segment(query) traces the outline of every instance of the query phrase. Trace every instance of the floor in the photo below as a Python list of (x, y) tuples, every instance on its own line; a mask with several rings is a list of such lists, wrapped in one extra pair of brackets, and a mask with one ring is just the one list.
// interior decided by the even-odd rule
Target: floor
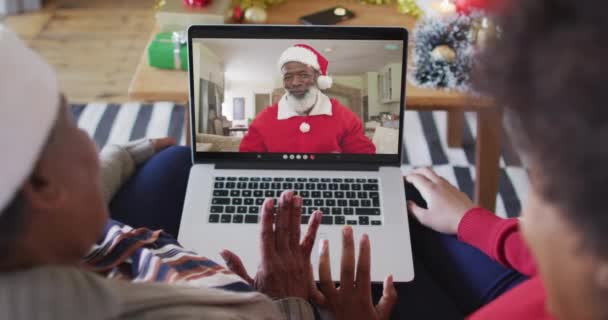
[(154, 21), (154, 0), (50, 0), (45, 2), (43, 11), (19, 15), (0, 17), (0, 22), (7, 25), (25, 39), (32, 48), (43, 56), (57, 70), (61, 85), (70, 102), (84, 102), (99, 101), (120, 103), (128, 101), (127, 90), (133, 73), (149, 38)]

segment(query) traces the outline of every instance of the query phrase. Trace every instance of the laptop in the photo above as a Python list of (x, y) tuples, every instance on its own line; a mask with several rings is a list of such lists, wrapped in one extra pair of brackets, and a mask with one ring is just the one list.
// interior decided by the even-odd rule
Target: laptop
[(193, 163), (190, 173), (178, 239), (184, 245), (216, 261), (223, 261), (218, 253), (223, 249), (229, 249), (239, 255), (250, 273), (255, 273), (260, 262), (259, 235), (260, 207), (265, 198), (276, 198), (285, 190), (292, 190), (303, 197), (302, 235), (314, 210), (322, 210), (324, 214), (312, 257), (316, 280), (320, 239), (328, 239), (330, 244), (332, 279), (340, 280), (341, 229), (350, 224), (357, 241), (364, 232), (369, 235), (372, 247), (372, 281), (381, 282), (390, 273), (397, 282), (412, 281), (414, 273), (403, 181), (400, 169), (405, 96), (404, 91), (408, 35), (404, 28), (353, 27), (207, 25), (190, 27), (188, 31), (190, 108), (190, 134)]

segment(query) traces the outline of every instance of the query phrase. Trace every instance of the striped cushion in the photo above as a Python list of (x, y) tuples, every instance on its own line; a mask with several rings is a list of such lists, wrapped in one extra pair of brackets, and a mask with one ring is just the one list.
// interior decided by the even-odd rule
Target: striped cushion
[[(463, 134), (464, 148), (448, 148), (446, 138), (446, 111), (426, 111), (422, 112), (406, 111), (405, 115), (403, 172), (408, 172), (412, 167), (431, 166), (449, 181), (472, 197), (474, 186), (476, 120), (473, 114), (467, 114)], [(72, 105), (72, 112), (80, 127), (89, 133), (101, 149), (106, 143), (117, 144), (144, 137), (173, 137), (185, 146), (186, 137), (184, 131), (184, 106), (168, 102), (157, 102), (152, 104), (133, 103), (117, 104), (95, 103)], [(513, 217), (518, 216), (528, 191), (528, 178), (526, 172), (509, 139), (503, 133), (503, 144), (500, 161), (501, 167), (500, 171), (499, 193), (497, 197), (497, 214), (504, 217)]]

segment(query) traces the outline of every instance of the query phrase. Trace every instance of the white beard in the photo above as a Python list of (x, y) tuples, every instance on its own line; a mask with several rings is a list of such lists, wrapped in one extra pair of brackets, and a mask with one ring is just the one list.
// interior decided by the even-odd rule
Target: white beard
[(302, 98), (298, 98), (288, 93), (287, 94), (287, 98), (286, 100), (290, 108), (296, 111), (298, 114), (303, 115), (313, 107), (317, 101), (318, 95), (320, 91), (317, 87), (312, 86), (308, 91)]

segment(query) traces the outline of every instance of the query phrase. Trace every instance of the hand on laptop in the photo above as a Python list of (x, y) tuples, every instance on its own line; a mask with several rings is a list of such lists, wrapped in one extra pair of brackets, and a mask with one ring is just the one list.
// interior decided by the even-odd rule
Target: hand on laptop
[(417, 188), (427, 204), (428, 209), (424, 209), (418, 206), (412, 201), (408, 201), (408, 209), (416, 218), (420, 223), (438, 232), (449, 234), (456, 234), (458, 230), (458, 226), (465, 213), (476, 206), (467, 195), (460, 191), (446, 180), (438, 175), (431, 168), (420, 168), (407, 175), (406, 180), (411, 183)]
[(321, 248), (321, 254), (319, 264), (320, 287), (322, 295), (313, 297), (314, 302), (329, 309), (337, 320), (346, 319), (384, 320), (389, 319), (392, 310), (397, 300), (397, 293), (393, 283), (392, 276), (388, 276), (384, 282), (383, 294), (377, 306), (373, 306), (371, 288), (371, 249), (368, 236), (364, 234), (360, 240), (358, 264), (355, 273), (355, 261), (353, 233), (351, 227), (344, 227), (343, 232), (340, 287), (336, 288), (331, 277), (329, 248), (327, 239), (322, 241)]
[(273, 212), (274, 204), (272, 199), (266, 199), (262, 207), (261, 220), (261, 254), (262, 260), (254, 279), (250, 277), (244, 267), (243, 263), (237, 255), (227, 250), (222, 251), (221, 254), (229, 269), (247, 281), (258, 291), (276, 299), (290, 297), (297, 297), (307, 300), (313, 296), (319, 294), (314, 283), (310, 256), (322, 215), (320, 211), (315, 212), (309, 222), (305, 237), (300, 242), (300, 229), (302, 205), (302, 198), (294, 195), (292, 191), (286, 191), (280, 196), (276, 218), (276, 224), (273, 220)]

